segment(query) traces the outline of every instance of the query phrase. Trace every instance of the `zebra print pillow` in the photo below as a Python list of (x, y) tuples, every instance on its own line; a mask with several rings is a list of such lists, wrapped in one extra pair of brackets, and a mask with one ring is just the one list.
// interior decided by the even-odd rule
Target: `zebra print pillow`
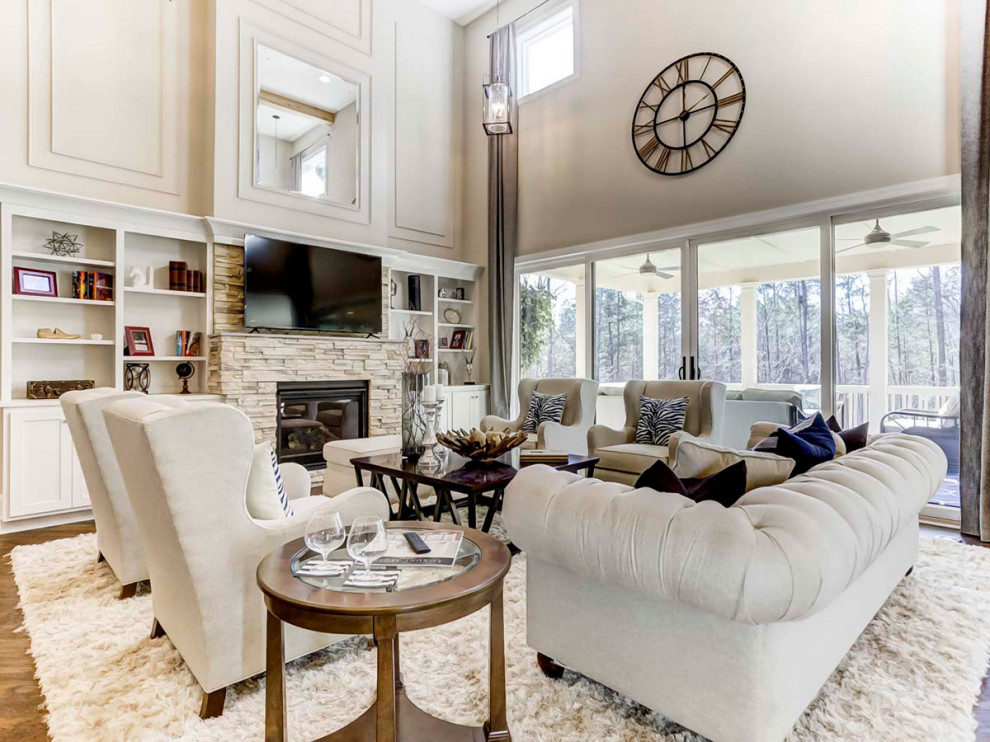
[(289, 502), (282, 477), (276, 452), (273, 446), (271, 446), (271, 460), (279, 503), (286, 517), (292, 517), (294, 512)]
[(668, 445), (671, 434), (683, 429), (689, 398), (659, 399), (640, 396), (640, 413), (635, 435), (635, 442), (640, 444), (659, 445), (664, 446)]
[(534, 391), (531, 396), (528, 411), (522, 428), (524, 432), (536, 433), (540, 424), (544, 422), (551, 422), (560, 423), (565, 409), (567, 394), (552, 395), (539, 393)]

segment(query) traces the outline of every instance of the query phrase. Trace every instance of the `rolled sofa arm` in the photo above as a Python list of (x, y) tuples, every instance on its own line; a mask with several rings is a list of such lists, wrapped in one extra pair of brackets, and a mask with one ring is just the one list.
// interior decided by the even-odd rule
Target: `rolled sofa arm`
[(711, 501), (696, 503), (682, 496), (589, 479), (536, 464), (519, 472), (506, 490), (502, 519), (510, 537), (532, 560), (546, 561), (603, 584), (618, 585), (646, 596), (679, 602), (740, 623), (761, 624), (795, 619), (820, 611), (860, 576), (905, 526), (913, 522), (944, 476), (947, 461), (939, 448), (929, 441), (914, 436), (894, 435), (777, 486), (753, 489), (729, 509)]
[(635, 436), (635, 429), (626, 427), (618, 430), (602, 425), (594, 425), (589, 428), (587, 435), (587, 442), (589, 453), (593, 454), (596, 449), (603, 448), (608, 446), (625, 444), (634, 442)]
[(495, 415), (488, 415), (482, 418), (480, 425), (481, 432), (501, 432), (507, 430), (515, 431), (522, 428), (518, 421), (505, 419)]

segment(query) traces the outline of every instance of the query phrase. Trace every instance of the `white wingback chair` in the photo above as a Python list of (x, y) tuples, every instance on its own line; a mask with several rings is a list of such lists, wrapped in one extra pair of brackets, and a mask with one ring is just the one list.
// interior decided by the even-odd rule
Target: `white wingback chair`
[(533, 448), (577, 454), (587, 453), (587, 433), (594, 423), (599, 382), (580, 378), (548, 378), (544, 379), (523, 379), (518, 384), (519, 414), (515, 420), (509, 420), (490, 414), (482, 419), (480, 429), (485, 432), (510, 430), (515, 431), (521, 430), (525, 421), (533, 392), (552, 395), (567, 394), (566, 404), (560, 423), (544, 422), (540, 424), (535, 434), (531, 434), (524, 448)]
[[(133, 511), (103, 417), (103, 408), (116, 400), (145, 397), (141, 392), (122, 392), (110, 387), (68, 392), (60, 397), (60, 402), (80, 464), (91, 502), (97, 533), (99, 559), (106, 561), (122, 585), (120, 598), (127, 598), (133, 596), (140, 581), (147, 580), (149, 576)], [(165, 405), (182, 406), (186, 403), (176, 397), (156, 397)]]
[[(264, 556), (277, 547), (304, 535), (307, 511), (277, 520), (257, 521), (248, 516), (245, 501), (254, 448), (252, 424), (241, 411), (229, 405), (206, 403), (175, 409), (146, 398), (120, 400), (108, 405), (104, 412), (109, 433), (130, 496), (150, 573), (155, 624), (152, 635), (167, 634), (206, 693), (200, 715), (206, 718), (222, 713), (226, 687), (265, 670), (264, 648), (265, 610), (262, 594), (256, 584), (256, 568)], [(324, 506), (338, 510), (347, 524), (360, 514), (388, 518), (388, 505), (382, 493), (370, 488), (357, 488), (332, 499), (318, 498)], [(343, 638), (285, 626), (286, 659), (302, 656)]]

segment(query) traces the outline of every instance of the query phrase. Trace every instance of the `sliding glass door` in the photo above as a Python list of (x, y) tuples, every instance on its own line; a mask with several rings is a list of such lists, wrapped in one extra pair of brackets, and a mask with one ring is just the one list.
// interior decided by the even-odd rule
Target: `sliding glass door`
[(519, 323), (518, 343), (519, 378), (582, 377), (586, 375), (586, 351), (585, 268), (584, 263), (520, 274), (518, 287)]
[(959, 368), (961, 265), (960, 245), (961, 219), (959, 206), (891, 214), (862, 214), (835, 226), (835, 341), (836, 415), (846, 427), (868, 422), (871, 433), (906, 431), (933, 440), (945, 452), (949, 462), (948, 475), (931, 501), (930, 515), (958, 520), (959, 496)]

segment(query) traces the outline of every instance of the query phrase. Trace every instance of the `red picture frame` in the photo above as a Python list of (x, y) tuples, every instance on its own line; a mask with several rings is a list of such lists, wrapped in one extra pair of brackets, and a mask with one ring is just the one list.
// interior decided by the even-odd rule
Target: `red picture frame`
[(41, 270), (19, 267), (14, 267), (13, 272), (14, 285), (12, 293), (22, 295), (58, 297), (57, 277), (54, 271)]
[(458, 329), (452, 333), (450, 341), (450, 349), (462, 349), (463, 347), (466, 336), (466, 330), (462, 329)]
[(125, 337), (127, 348), (128, 356), (138, 357), (155, 355), (151, 333), (148, 327), (125, 326)]

